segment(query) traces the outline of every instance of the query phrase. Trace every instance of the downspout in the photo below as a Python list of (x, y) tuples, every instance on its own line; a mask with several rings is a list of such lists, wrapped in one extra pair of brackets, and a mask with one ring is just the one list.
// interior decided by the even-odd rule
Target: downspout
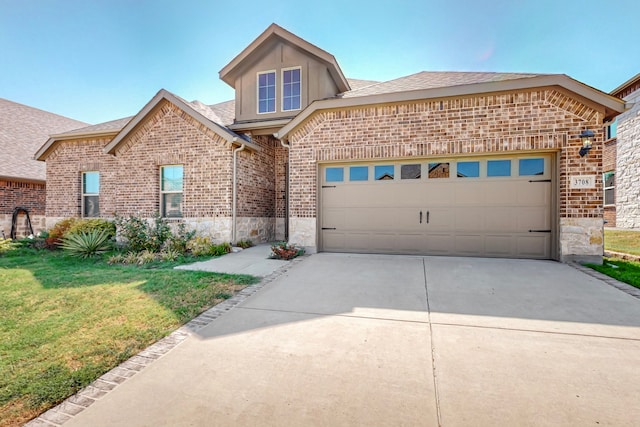
[(287, 160), (285, 172), (285, 233), (285, 241), (289, 241), (289, 175), (290, 153), (290, 144), (285, 143), (284, 139), (280, 139), (282, 147), (287, 148)]
[[(246, 148), (246, 144), (243, 142), (241, 146), (233, 150), (233, 172), (232, 205), (232, 244), (236, 244), (236, 238), (237, 228), (236, 224), (237, 214), (237, 153), (244, 150)], [(237, 138), (234, 138), (233, 142), (237, 142)]]

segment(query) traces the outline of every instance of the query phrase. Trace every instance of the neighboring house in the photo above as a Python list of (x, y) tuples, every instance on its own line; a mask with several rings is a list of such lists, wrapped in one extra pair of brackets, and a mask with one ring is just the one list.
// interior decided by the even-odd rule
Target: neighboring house
[(605, 126), (605, 149), (603, 159), (604, 203), (606, 226), (640, 230), (640, 73), (633, 77), (610, 93), (624, 101), (631, 107)]
[[(220, 71), (220, 78), (235, 89), (235, 101), (210, 106), (184, 100), (162, 89), (136, 116), (53, 136), (38, 151), (36, 157), (47, 162), (47, 216), (50, 223), (69, 216), (160, 215), (184, 223), (223, 242), (250, 239), (256, 242), (287, 238), (312, 250), (326, 251), (476, 256), (600, 261), (603, 250), (603, 188), (602, 177), (603, 125), (625, 110), (623, 101), (563, 75), (472, 72), (422, 72), (386, 82), (347, 80), (332, 55), (274, 24)], [(585, 156), (580, 135), (585, 131), (594, 131), (593, 146)]]
[[(35, 233), (45, 228), (45, 204), (46, 192), (45, 188), (46, 172), (45, 164), (34, 159), (33, 154), (50, 134), (62, 132), (87, 125), (85, 123), (0, 98), (0, 238), (10, 236), (14, 211), (19, 207), (27, 209)], [(16, 217), (16, 236), (25, 236), (28, 232), (25, 213), (21, 211)]]

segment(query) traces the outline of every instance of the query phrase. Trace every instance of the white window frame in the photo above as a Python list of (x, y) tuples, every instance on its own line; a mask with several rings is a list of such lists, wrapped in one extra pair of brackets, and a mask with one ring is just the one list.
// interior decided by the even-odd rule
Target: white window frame
[[(183, 218), (184, 214), (183, 209), (184, 205), (181, 207), (179, 216), (167, 216), (166, 213), (164, 196), (167, 194), (182, 194), (182, 205), (184, 202), (184, 164), (169, 164), (167, 165), (161, 165), (159, 172), (160, 187), (159, 185), (160, 193), (160, 212), (162, 218)], [(180, 191), (174, 190), (163, 190), (164, 169), (170, 167), (178, 167), (182, 167), (182, 187)]]
[[(277, 89), (278, 85), (277, 76), (278, 75), (277, 70), (273, 69), (274, 70), (269, 70), (257, 72), (256, 77), (256, 111), (258, 115), (267, 114), (271, 114), (277, 112), (277, 95), (278, 91)], [(267, 74), (274, 74), (274, 107), (273, 111), (269, 111), (261, 112), (260, 109), (260, 76)]]
[[(81, 171), (81, 195), (82, 193), (81, 202), (81, 214), (82, 218), (95, 218), (100, 217), (99, 197), (100, 193), (100, 172), (92, 170), (90, 171)], [(89, 193), (85, 192), (85, 175), (88, 174), (93, 174), (93, 173), (97, 174), (98, 178), (98, 193)], [(87, 197), (98, 197), (98, 208), (97, 212), (95, 216), (85, 216), (86, 200)]]
[[(615, 206), (616, 204), (615, 187), (616, 187), (615, 183), (616, 177), (616, 171), (614, 170), (610, 170), (612, 171), (607, 171), (602, 174), (603, 186), (603, 206)], [(605, 184), (605, 174), (607, 174), (608, 173), (613, 173), (614, 181), (614, 185), (612, 186), (606, 187)], [(613, 190), (613, 203), (606, 204), (606, 191), (609, 190)]]
[[(301, 110), (302, 106), (302, 87), (303, 75), (301, 66), (282, 68), (281, 73), (281, 82), (282, 82), (280, 90), (281, 96), (281, 111), (297, 111)], [(300, 77), (299, 84), (300, 88), (299, 101), (299, 107), (294, 109), (285, 109), (284, 106), (285, 99), (284, 92), (284, 85), (285, 87), (284, 78), (284, 73), (287, 71), (296, 70), (296, 69), (300, 71)]]

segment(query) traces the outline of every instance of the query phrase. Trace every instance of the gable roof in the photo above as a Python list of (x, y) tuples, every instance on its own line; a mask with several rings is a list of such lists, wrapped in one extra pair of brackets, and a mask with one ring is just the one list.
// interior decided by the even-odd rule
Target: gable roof
[(232, 87), (235, 87), (235, 81), (238, 74), (241, 74), (245, 64), (252, 61), (255, 56), (257, 51), (267, 49), (274, 44), (280, 41), (295, 47), (313, 56), (326, 65), (340, 92), (344, 92), (350, 89), (349, 84), (342, 72), (334, 56), (320, 48), (304, 40), (274, 23), (273, 23), (260, 35), (228, 64), (220, 70), (219, 75), (221, 79)]
[(329, 109), (398, 102), (403, 102), (506, 91), (531, 89), (556, 86), (561, 87), (604, 107), (608, 118), (625, 111), (625, 103), (619, 99), (562, 74), (479, 73), (450, 72), (422, 72), (416, 74), (350, 91), (329, 99), (314, 101), (274, 135), (277, 139), (286, 139), (289, 133), (316, 111)]
[(162, 89), (134, 116), (103, 123), (98, 125), (86, 127), (70, 132), (52, 135), (46, 143), (36, 153), (36, 160), (45, 160), (48, 154), (52, 150), (56, 143), (62, 140), (77, 139), (89, 137), (116, 135), (113, 139), (103, 150), (105, 154), (114, 154), (118, 146), (152, 111), (158, 105), (164, 100), (168, 101), (187, 113), (194, 119), (230, 143), (238, 145), (245, 144), (248, 148), (258, 151), (262, 148), (243, 135), (238, 134), (224, 127), (223, 121), (215, 111), (208, 106), (198, 101), (188, 102), (166, 90)]
[(56, 133), (86, 126), (86, 123), (1, 98), (0, 99), (0, 153), (0, 177), (26, 180), (45, 181), (46, 177), (46, 165), (33, 159), (33, 154), (51, 133)]
[(623, 98), (636, 90), (640, 87), (640, 73), (634, 76), (616, 88), (611, 91), (610, 94), (617, 97)]

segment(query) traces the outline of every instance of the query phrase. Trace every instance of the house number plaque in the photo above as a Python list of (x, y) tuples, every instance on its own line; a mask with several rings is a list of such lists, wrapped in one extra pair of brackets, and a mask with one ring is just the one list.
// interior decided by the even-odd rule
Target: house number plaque
[(595, 175), (583, 175), (579, 176), (570, 176), (570, 189), (588, 189), (595, 188)]

